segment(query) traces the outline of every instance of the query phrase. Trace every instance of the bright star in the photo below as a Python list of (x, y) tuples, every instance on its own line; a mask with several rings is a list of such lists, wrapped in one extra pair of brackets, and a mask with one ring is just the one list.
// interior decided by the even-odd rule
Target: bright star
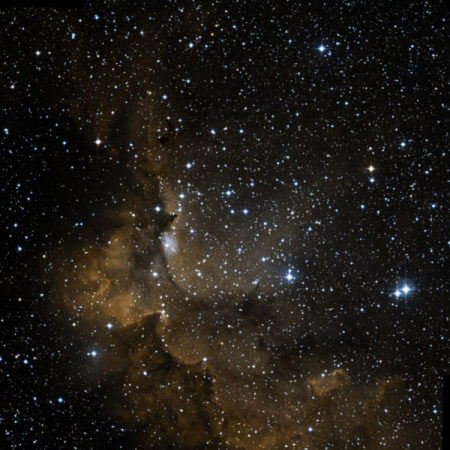
[(322, 44), (319, 48), (320, 51), (323, 52), (324, 52), (325, 48)]
[(398, 289), (395, 293), (396, 297), (398, 297), (402, 294), (401, 293)]
[(406, 285), (402, 288), (402, 290), (405, 294), (409, 294), (408, 293), (411, 289)]
[(101, 140), (99, 139), (98, 139), (94, 142), (98, 145), (102, 144), (101, 143)]

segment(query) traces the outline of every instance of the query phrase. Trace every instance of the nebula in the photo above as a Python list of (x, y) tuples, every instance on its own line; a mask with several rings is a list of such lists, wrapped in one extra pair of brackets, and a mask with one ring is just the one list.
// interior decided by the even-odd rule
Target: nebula
[(9, 8), (2, 13), (2, 147), (4, 249), (0, 262), (2, 301), (0, 336), (0, 417), (5, 448), (158, 449), (395, 449), (439, 448), (441, 440), (442, 378), (448, 368), (448, 219), (448, 178), (443, 99), (446, 89), (442, 45), (448, 35), (438, 6), (416, 5), (303, 5), (298, 2), (254, 3), (234, 0), (211, 3), (171, 2), (151, 5), (140, 2), (87, 2), (85, 8)]

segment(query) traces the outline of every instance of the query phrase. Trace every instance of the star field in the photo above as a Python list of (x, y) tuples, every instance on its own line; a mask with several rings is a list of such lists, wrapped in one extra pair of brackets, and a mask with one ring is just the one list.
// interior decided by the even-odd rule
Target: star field
[(2, 192), (0, 223), (2, 229), (0, 335), (0, 423), (2, 448), (75, 449), (351, 449), (441, 449), (442, 377), (449, 371), (449, 260), (450, 256), (447, 73), (448, 9), (445, 3), (251, 1), (243, 0), (141, 2), (87, 1), (84, 9), (6, 8), (0, 12)]

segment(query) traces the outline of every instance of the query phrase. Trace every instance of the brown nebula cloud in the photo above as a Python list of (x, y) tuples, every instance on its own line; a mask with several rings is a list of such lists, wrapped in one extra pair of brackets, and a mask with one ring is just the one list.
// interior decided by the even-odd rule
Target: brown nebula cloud
[[(285, 193), (275, 190), (265, 206), (270, 232), (260, 242), (253, 241), (253, 225), (244, 229), (237, 219), (228, 229), (221, 225), (221, 214), (211, 215), (211, 208), (199, 207), (217, 202), (217, 196), (209, 193), (205, 176), (192, 181), (186, 195), (204, 195), (204, 203), (185, 206), (179, 196), (185, 192), (177, 185), (171, 187), (172, 163), (169, 147), (161, 145), (154, 131), (162, 127), (151, 95), (135, 96), (132, 91), (114, 103), (115, 117), (97, 121), (95, 132), (105, 143), (98, 153), (98, 170), (107, 163), (111, 174), (97, 187), (105, 196), (105, 206), (94, 212), (85, 229), (82, 247), (75, 242), (67, 246), (67, 255), (52, 254), (58, 270), (58, 308), (69, 318), (76, 332), (93, 345), (87, 350), (90, 366), (81, 377), (92, 389), (99, 387), (105, 398), (102, 408), (115, 416), (118, 425), (132, 431), (132, 444), (139, 448), (187, 448), (271, 449), (294, 448), (317, 450), (333, 448), (399, 449), (422, 438), (417, 430), (400, 423), (406, 388), (391, 365), (373, 375), (350, 364), (354, 343), (342, 338), (342, 323), (332, 322), (330, 312), (342, 299), (319, 297), (285, 283), (286, 268), (277, 246), (291, 244), (287, 237), (298, 238), (301, 232), (274, 207)], [(345, 323), (347, 335), (362, 335), (355, 324)], [(378, 348), (378, 358), (389, 361), (388, 352)], [(272, 260), (273, 265), (265, 269), (260, 260), (265, 257)], [(207, 138), (199, 137), (199, 146), (208, 144)], [(177, 152), (179, 173), (182, 158)]]
[[(113, 413), (119, 424), (133, 431), (135, 445), (145, 448), (193, 448), (267, 449), (296, 448), (315, 450), (352, 446), (366, 448), (400, 448), (415, 431), (403, 425), (400, 429), (392, 418), (401, 410), (405, 387), (390, 368), (363, 382), (358, 371), (339, 363), (351, 349), (338, 343), (339, 338), (334, 325), (330, 325), (327, 307), (320, 311), (310, 306), (316, 301), (315, 296), (301, 295), (289, 285), (276, 290), (272, 284), (248, 284), (248, 288), (208, 289), (208, 279), (192, 293), (187, 275), (179, 284), (171, 269), (174, 259), (177, 273), (193, 273), (198, 266), (198, 255), (204, 251), (201, 242), (175, 238), (182, 235), (176, 225), (186, 220), (183, 209), (179, 210), (171, 188), (169, 160), (151, 132), (147, 130), (138, 146), (120, 163), (126, 167), (126, 174), (116, 184), (116, 199), (95, 217), (86, 231), (90, 245), (74, 246), (60, 265), (59, 293), (65, 315), (69, 317), (74, 327), (97, 350), (89, 356), (93, 365), (86, 375), (87, 383), (93, 385), (100, 383), (105, 394), (104, 408)], [(121, 148), (115, 143), (102, 157), (119, 160)], [(216, 252), (209, 263), (213, 271), (219, 272), (221, 252)], [(254, 259), (252, 254), (243, 262), (250, 265)], [(180, 258), (185, 243), (189, 250)], [(101, 227), (101, 240), (94, 232)], [(269, 236), (267, 246), (273, 245), (273, 238)], [(194, 218), (201, 221), (201, 211)]]
[(8, 438), (15, 447), (28, 448), (24, 436), (44, 448), (43, 440), (60, 431), (56, 448), (66, 448), (66, 430), (54, 430), (67, 421), (74, 447), (88, 449), (90, 442), (121, 440), (118, 448), (253, 449), (438, 449), (441, 378), (449, 358), (446, 260), (448, 253), (448, 177), (442, 112), (443, 72), (440, 61), (443, 29), (441, 12), (430, 29), (430, 6), (391, 9), (374, 1), (364, 7), (228, 0), (224, 2), (90, 2), (78, 11), (44, 8), (5, 11), (2, 82), (5, 197), (2, 227), (6, 235), (2, 279), (8, 299), (1, 320), (4, 350), (0, 356), (0, 374), (5, 384)]
[[(143, 448), (199, 448), (272, 449), (285, 447), (317, 449), (350, 445), (366, 448), (399, 448), (413, 430), (395, 428), (395, 422), (383, 420), (387, 410), (391, 414), (400, 409), (404, 391), (402, 382), (388, 371), (367, 384), (360, 382), (343, 367), (337, 368), (329, 349), (337, 348), (332, 337), (328, 348), (321, 347), (320, 322), (326, 323), (325, 316), (308, 312), (306, 297), (301, 304), (295, 300), (296, 293), (287, 289), (280, 294), (257, 286), (250, 291), (196, 297), (178, 286), (171, 275), (163, 238), (176, 220), (166, 209), (156, 185), (151, 183), (129, 200), (114, 217), (107, 234), (109, 238), (105, 244), (81, 249), (73, 254), (60, 289), (61, 296), (75, 327), (96, 345), (94, 375), (89, 382), (96, 385), (101, 374), (103, 390), (112, 393), (104, 404), (124, 426), (134, 430), (136, 443)], [(162, 204), (161, 212), (149, 205)]]

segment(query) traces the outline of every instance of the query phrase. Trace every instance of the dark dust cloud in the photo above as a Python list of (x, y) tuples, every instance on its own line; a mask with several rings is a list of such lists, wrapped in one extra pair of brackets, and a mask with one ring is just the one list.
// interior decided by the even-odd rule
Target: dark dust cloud
[(144, 2), (87, 2), (83, 9), (11, 8), (0, 11), (2, 225), (0, 333), (0, 447), (7, 449), (304, 449), (440, 449), (443, 377), (449, 366), (450, 171), (448, 147), (448, 14), (445, 2), (420, 2), (180, 1)]

